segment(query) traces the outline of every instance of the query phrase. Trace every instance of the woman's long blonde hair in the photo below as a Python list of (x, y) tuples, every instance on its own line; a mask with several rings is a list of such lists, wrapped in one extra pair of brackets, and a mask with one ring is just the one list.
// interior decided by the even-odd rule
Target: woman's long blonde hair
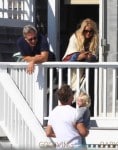
[(91, 27), (93, 29), (94, 33), (93, 37), (92, 37), (89, 49), (90, 52), (91, 50), (92, 54), (96, 54), (96, 50), (98, 49), (98, 38), (99, 40), (98, 33), (97, 24), (92, 20), (90, 18), (86, 18), (86, 19), (82, 21), (80, 28), (76, 31), (76, 34), (75, 32), (78, 41), (77, 45), (78, 44), (77, 46), (79, 51), (83, 50), (84, 48), (84, 44), (85, 38), (83, 34), (83, 32), (86, 26), (87, 27)]

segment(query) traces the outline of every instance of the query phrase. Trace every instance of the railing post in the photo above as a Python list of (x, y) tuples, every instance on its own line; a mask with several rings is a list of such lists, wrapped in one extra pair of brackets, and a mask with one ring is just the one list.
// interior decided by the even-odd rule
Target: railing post
[(46, 107), (45, 101), (47, 98), (46, 99), (47, 94), (46, 91), (47, 93), (46, 88), (47, 90), (46, 85), (46, 76), (45, 69), (41, 64), (37, 66), (36, 65), (34, 76), (34, 86), (33, 90), (34, 96), (33, 95), (34, 101), (33, 99), (34, 103), (34, 112), (36, 116), (42, 125), (44, 124), (44, 116), (46, 112), (47, 114), (47, 108), (44, 108), (44, 106)]
[[(3, 121), (4, 117), (3, 118), (4, 114), (4, 107), (3, 109), (4, 105), (4, 97), (2, 93), (4, 93), (4, 90), (1, 84), (0, 85), (0, 96), (1, 94), (0, 107), (1, 112), (0, 115), (0, 121)], [(7, 68), (8, 67), (0, 66), (0, 73), (4, 73), (3, 72), (7, 73)], [(1, 135), (1, 134), (0, 133), (0, 135)]]
[[(3, 10), (3, 1), (0, 1), (0, 9)], [(4, 18), (3, 17), (4, 12), (0, 12), (0, 18)]]
[(6, 72), (7, 74), (7, 67), (3, 65), (4, 66), (0, 66), (0, 72)]
[(59, 33), (60, 33), (59, 27), (60, 29), (60, 18), (59, 14), (61, 13), (59, 13), (60, 7), (60, 0), (48, 0), (48, 35), (50, 47), (50, 50), (56, 53), (56, 56), (59, 61), (59, 51), (60, 39), (59, 35), (60, 37)]
[[(0, 107), (1, 112), (0, 115), (0, 121), (1, 123), (4, 119), (4, 100), (5, 102), (4, 97), (2, 93), (4, 93), (4, 91), (0, 83), (0, 96), (1, 94)], [(0, 67), (0, 73), (6, 72), (7, 74), (7, 67), (1, 66)], [(6, 135), (0, 125), (0, 137), (5, 137)]]

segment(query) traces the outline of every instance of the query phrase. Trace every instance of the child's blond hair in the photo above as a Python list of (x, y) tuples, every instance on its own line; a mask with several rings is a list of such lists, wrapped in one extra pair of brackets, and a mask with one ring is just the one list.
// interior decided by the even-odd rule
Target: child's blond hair
[(85, 102), (85, 106), (88, 107), (90, 107), (91, 103), (91, 99), (89, 95), (90, 94), (88, 94), (85, 92), (81, 91), (76, 98), (76, 102), (78, 99), (79, 98), (80, 98)]

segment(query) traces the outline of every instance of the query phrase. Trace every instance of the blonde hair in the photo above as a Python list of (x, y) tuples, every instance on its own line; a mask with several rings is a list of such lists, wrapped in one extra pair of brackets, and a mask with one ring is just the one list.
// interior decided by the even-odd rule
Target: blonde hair
[(96, 50), (98, 49), (98, 38), (99, 40), (98, 33), (97, 24), (92, 20), (90, 18), (86, 18), (86, 19), (82, 21), (80, 28), (77, 30), (75, 34), (76, 34), (77, 40), (78, 41), (77, 46), (79, 51), (80, 51), (84, 48), (84, 44), (85, 38), (83, 34), (83, 32), (86, 26), (87, 27), (91, 27), (93, 29), (94, 33), (93, 37), (92, 37), (89, 49), (90, 52), (91, 50), (92, 54), (96, 54)]
[(91, 103), (91, 99), (89, 95), (85, 92), (81, 91), (77, 97), (76, 96), (76, 100), (77, 102), (78, 98), (82, 98), (80, 99), (85, 102), (85, 106), (88, 107), (90, 107)]

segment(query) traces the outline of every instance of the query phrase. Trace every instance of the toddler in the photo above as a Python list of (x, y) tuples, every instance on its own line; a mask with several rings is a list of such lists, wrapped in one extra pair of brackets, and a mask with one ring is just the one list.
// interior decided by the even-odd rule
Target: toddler
[[(76, 102), (77, 100), (77, 105), (78, 117), (78, 121), (84, 123), (85, 127), (89, 130), (90, 126), (90, 112), (89, 108), (91, 104), (91, 100), (89, 95), (88, 94), (84, 92), (80, 92), (79, 97), (78, 95)], [(85, 144), (86, 144), (85, 139), (86, 138), (82, 138), (82, 143)]]

